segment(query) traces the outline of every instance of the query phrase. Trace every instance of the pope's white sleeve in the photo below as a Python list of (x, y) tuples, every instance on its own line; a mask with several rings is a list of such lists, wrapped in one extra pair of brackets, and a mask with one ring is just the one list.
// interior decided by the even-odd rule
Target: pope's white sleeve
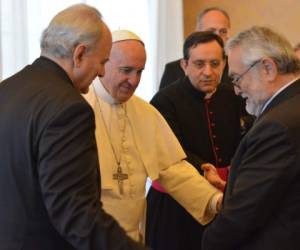
[(221, 192), (215, 188), (202, 176), (198, 172), (193, 166), (186, 161), (183, 160), (165, 169), (160, 171), (159, 175), (158, 182), (167, 192), (170, 195), (186, 209), (197, 221), (203, 225), (208, 224), (214, 217), (216, 213), (216, 198), (220, 196)]

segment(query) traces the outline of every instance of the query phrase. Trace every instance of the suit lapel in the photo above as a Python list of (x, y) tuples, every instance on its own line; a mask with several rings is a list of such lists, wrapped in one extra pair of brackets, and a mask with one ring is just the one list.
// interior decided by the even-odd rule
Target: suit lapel
[(271, 110), (278, 105), (295, 96), (300, 94), (300, 80), (298, 79), (297, 81), (293, 83), (277, 95), (266, 108), (260, 116), (259, 116), (257, 120), (261, 119), (262, 115), (263, 116)]

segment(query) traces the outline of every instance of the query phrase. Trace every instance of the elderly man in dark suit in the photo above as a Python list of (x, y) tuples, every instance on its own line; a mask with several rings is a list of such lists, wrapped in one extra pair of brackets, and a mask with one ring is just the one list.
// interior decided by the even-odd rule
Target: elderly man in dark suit
[(94, 135), (94, 113), (80, 93), (87, 91), (90, 84), (96, 76), (103, 76), (105, 63), (108, 59), (111, 47), (111, 34), (97, 9), (81, 4), (69, 7), (55, 16), (42, 35), (41, 44), (41, 57), (19, 72), (1, 83), (0, 88), (0, 160), (0, 250), (59, 250), (80, 249), (84, 250), (99, 249), (145, 249), (129, 239), (114, 219), (105, 213), (99, 200), (100, 181), (97, 151)]
[(300, 166), (300, 113), (298, 109), (300, 105), (300, 66), (292, 47), (287, 40), (270, 29), (262, 27), (253, 27), (238, 34), (228, 41), (226, 49), (229, 63), (229, 72), (233, 80), (236, 93), (246, 98), (246, 108), (248, 112), (256, 116), (257, 120), (249, 132), (243, 138), (232, 161), (230, 173), (225, 194), (223, 208), (216, 219), (205, 231), (202, 244), (203, 250), (292, 250), (299, 249), (300, 241), (300, 192)]

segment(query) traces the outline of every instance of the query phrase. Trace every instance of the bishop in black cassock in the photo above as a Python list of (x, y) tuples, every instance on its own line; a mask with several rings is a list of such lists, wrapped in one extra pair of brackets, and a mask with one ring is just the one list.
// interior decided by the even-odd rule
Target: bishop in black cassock
[[(194, 88), (188, 77), (184, 77), (158, 92), (150, 102), (157, 108), (165, 118), (179, 140), (187, 155), (187, 160), (197, 168), (201, 175), (201, 164), (206, 163), (210, 163), (218, 168), (222, 168), (224, 176), (228, 167), (241, 138), (240, 127), (240, 100), (234, 93), (229, 85), (225, 84), (219, 84), (216, 91), (209, 99), (205, 99), (205, 94)], [(166, 193), (161, 192), (151, 187), (147, 199), (148, 199), (146, 233), (146, 243), (156, 250), (168, 249), (177, 250), (181, 250), (185, 249), (192, 250), (201, 248), (201, 237), (204, 227), (195, 221), (190, 214)]]

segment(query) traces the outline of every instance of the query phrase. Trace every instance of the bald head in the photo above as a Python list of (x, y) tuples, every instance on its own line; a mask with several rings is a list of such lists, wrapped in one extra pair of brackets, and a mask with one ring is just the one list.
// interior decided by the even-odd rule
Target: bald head
[(197, 22), (196, 30), (199, 31), (211, 31), (215, 33), (221, 37), (225, 44), (229, 37), (230, 25), (230, 19), (228, 14), (224, 10), (217, 8), (210, 8), (205, 10), (198, 15)]
[(101, 78), (101, 82), (105, 88), (116, 101), (122, 103), (127, 101), (134, 93), (140, 81), (141, 75), (143, 70), (145, 66), (146, 58), (146, 53), (143, 41), (134, 33), (129, 31), (120, 30), (112, 33), (113, 43), (109, 60), (105, 66), (105, 76)]

